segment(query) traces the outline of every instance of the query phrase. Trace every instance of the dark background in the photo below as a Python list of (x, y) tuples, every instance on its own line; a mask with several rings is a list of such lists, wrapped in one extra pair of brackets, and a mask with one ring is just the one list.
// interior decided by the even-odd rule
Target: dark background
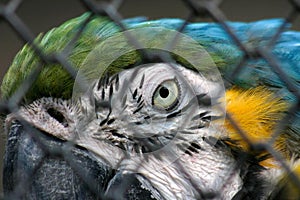
[[(53, 27), (57, 26), (66, 20), (79, 15), (86, 11), (80, 2), (81, 1), (71, 0), (53, 0), (49, 1), (43, 0), (24, 0), (17, 11), (17, 13), (31, 30), (36, 35), (41, 32), (47, 31)], [(224, 0), (220, 6), (221, 10), (225, 13), (228, 19), (234, 21), (251, 21), (268, 18), (279, 18), (286, 17), (288, 13), (292, 8), (288, 1), (282, 0)], [(120, 11), (123, 17), (146, 16), (152, 19), (166, 17), (173, 17), (182, 18), (187, 16), (188, 10), (181, 1), (177, 0), (126, 0), (120, 8)], [(24, 44), (6, 22), (0, 18), (0, 81), (12, 61), (13, 57)], [(0, 139), (0, 171), (2, 175), (2, 160), (4, 149), (5, 137), (1, 128)], [(298, 17), (293, 26), (293, 29), (300, 30), (300, 21)], [(2, 192), (2, 178), (0, 174), (0, 197)]]

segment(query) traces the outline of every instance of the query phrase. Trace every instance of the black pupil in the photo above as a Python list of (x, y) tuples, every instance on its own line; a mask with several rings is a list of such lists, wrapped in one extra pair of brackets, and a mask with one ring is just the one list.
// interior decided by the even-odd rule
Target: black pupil
[(167, 98), (169, 94), (169, 90), (165, 87), (161, 87), (159, 91), (160, 96), (163, 98)]

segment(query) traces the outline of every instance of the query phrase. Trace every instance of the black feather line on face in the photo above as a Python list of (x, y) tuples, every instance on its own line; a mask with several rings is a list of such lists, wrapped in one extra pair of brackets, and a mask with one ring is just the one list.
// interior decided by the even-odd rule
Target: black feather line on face
[(114, 92), (113, 85), (114, 84), (111, 84), (109, 90), (109, 99), (111, 100), (113, 92)]
[(140, 95), (139, 96), (137, 100), (137, 103), (141, 103), (140, 102), (142, 98), (142, 94)]
[(192, 121), (201, 119), (210, 113), (210, 111), (205, 111), (203, 112), (199, 114), (198, 114), (191, 119)]
[(139, 89), (142, 89), (144, 82), (145, 74), (143, 74), (142, 79), (141, 78)]
[(104, 83), (106, 88), (109, 84), (109, 75), (110, 74), (106, 73), (104, 79)]
[(137, 109), (133, 111), (133, 114), (135, 114), (140, 111), (143, 107), (143, 105), (141, 105), (141, 106), (137, 108)]
[(179, 110), (177, 111), (172, 113), (166, 116), (167, 121), (169, 118), (169, 120), (176, 117), (181, 116), (182, 112), (181, 114), (181, 110)]
[(103, 86), (102, 91), (101, 99), (104, 100), (105, 98), (105, 88)]
[(133, 99), (135, 99), (137, 95), (137, 88), (136, 88), (133, 93), (132, 96)]

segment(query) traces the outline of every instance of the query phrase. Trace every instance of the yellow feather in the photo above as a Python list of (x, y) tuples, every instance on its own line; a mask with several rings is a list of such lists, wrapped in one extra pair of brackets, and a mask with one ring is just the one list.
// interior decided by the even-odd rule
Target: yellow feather
[[(245, 89), (232, 88), (226, 92), (226, 111), (231, 115), (234, 120), (238, 125), (246, 134), (250, 141), (254, 143), (259, 142), (264, 142), (271, 138), (276, 124), (283, 116), (285, 111), (287, 110), (287, 103), (278, 97), (275, 96), (271, 91), (264, 87), (258, 87), (253, 89), (243, 90)], [(227, 119), (225, 125), (226, 129), (228, 130), (230, 139), (234, 141), (236, 145), (244, 150), (248, 150), (248, 144), (244, 141), (239, 133), (232, 125)]]

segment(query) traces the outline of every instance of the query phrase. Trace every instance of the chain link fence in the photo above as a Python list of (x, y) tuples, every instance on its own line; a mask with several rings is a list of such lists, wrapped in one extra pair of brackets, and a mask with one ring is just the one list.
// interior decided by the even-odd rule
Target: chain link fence
[[(41, 176), (41, 170), (50, 170), (44, 166), (43, 162), (51, 163), (62, 168), (73, 170), (76, 176), (71, 175), (62, 170), (57, 169), (57, 175), (52, 174), (53, 178), (52, 184), (61, 183), (58, 176), (68, 176), (75, 178), (72, 183), (77, 183), (80, 191), (89, 190), (87, 194), (77, 196), (77, 198), (92, 199), (96, 197), (102, 199), (115, 198), (114, 194), (122, 194), (129, 188), (133, 191), (139, 191), (133, 188), (136, 180), (132, 176), (125, 177), (126, 181), (116, 184), (116, 189), (108, 192), (108, 196), (104, 196), (105, 187), (107, 187), (107, 179), (111, 179), (115, 172), (106, 165), (99, 165), (89, 153), (71, 143), (64, 143), (45, 135), (22, 120), (23, 127), (18, 123), (12, 125), (11, 131), (15, 137), (22, 141), (26, 141), (29, 139), (25, 137), (33, 138), (36, 146), (32, 150), (39, 155), (34, 164), (28, 164), (28, 169), (34, 169), (25, 172), (22, 176), (21, 182), (15, 183), (11, 183), (14, 188), (10, 185), (5, 187), (13, 190), (6, 197), (2, 194), (1, 199), (20, 199), (32, 197), (26, 193), (30, 190), (31, 184), (38, 188), (39, 183), (32, 177)], [(226, 31), (238, 48), (244, 52), (244, 57), (236, 67), (230, 78), (238, 77), (245, 63), (250, 59), (262, 58), (267, 62), (285, 85), (294, 95), (297, 100), (295, 104), (288, 110), (288, 114), (279, 122), (273, 135), (273, 140), (266, 143), (252, 144), (248, 137), (235, 121), (227, 114), (227, 118), (232, 124), (252, 150), (257, 152), (266, 151), (279, 162), (285, 171), (289, 173), (291, 178), (295, 185), (300, 188), (300, 181), (296, 174), (292, 172), (282, 155), (273, 148), (273, 142), (280, 134), (282, 129), (287, 126), (286, 121), (293, 121), (293, 118), (299, 110), (300, 91), (298, 85), (291, 80), (281, 67), (282, 63), (272, 54), (272, 48), (281, 35), (287, 28), (292, 23), (297, 30), (297, 23), (295, 26), (300, 9), (300, 1), (296, 0), (291, 0), (288, 2), (290, 10), (284, 14), (278, 13), (277, 17), (281, 17), (284, 19), (276, 34), (272, 38), (265, 47), (252, 49), (245, 45), (239, 38), (232, 27), (228, 24), (226, 15), (220, 7), (225, 2), (219, 0), (215, 1), (202, 0), (198, 1), (192, 0), (181, 0), (180, 6), (184, 12), (186, 22), (176, 30), (182, 33), (189, 21), (213, 21), (217, 23)], [(120, 10), (128, 2), (120, 0), (108, 1), (103, 1), (83, 0), (80, 2), (83, 9), (91, 12), (91, 17), (87, 18), (70, 41), (62, 51), (49, 54), (45, 53), (44, 49), (34, 43), (35, 36), (30, 29), (18, 15), (17, 12), (22, 2), (26, 5), (27, 1), (16, 0), (12, 0), (0, 4), (0, 23), (6, 23), (10, 25), (20, 39), (31, 46), (35, 53), (41, 60), (38, 66), (25, 81), (7, 101), (2, 100), (0, 103), (0, 109), (2, 113), (8, 113), (13, 112), (19, 108), (20, 103), (42, 70), (44, 64), (55, 64), (61, 65), (75, 80), (77, 71), (75, 67), (69, 61), (68, 57), (88, 24), (94, 17), (101, 16), (106, 16), (118, 26), (121, 31), (127, 31), (126, 27), (122, 21)], [(213, 194), (204, 190), (196, 184), (184, 168), (180, 162), (175, 162), (176, 166), (191, 180), (190, 184), (198, 194), (200, 199), (210, 199), (217, 198), (219, 194)], [(240, 162), (239, 166), (243, 166), (250, 155), (246, 153), (236, 160)], [(141, 192), (141, 194), (126, 194), (132, 198), (141, 198), (150, 194)], [(134, 47), (139, 45), (135, 38), (129, 35), (128, 40)], [(149, 60), (154, 59), (146, 53), (148, 52), (141, 51), (142, 58)], [(8, 171), (4, 171), (5, 177), (16, 176)], [(269, 8), (264, 11), (267, 12), (272, 8), (272, 2), (268, 1)], [(156, 55), (163, 61), (167, 59), (162, 55)], [(60, 188), (69, 187), (65, 185), (61, 185)], [(29, 136), (23, 136), (25, 131)], [(242, 199), (245, 197), (241, 196), (236, 199)], [(99, 174), (107, 177), (103, 179)], [(14, 156), (13, 152), (10, 152), (11, 156)], [(47, 187), (52, 187), (50, 183)], [(81, 185), (83, 181), (85, 186)], [(29, 158), (28, 162), (32, 162)]]

